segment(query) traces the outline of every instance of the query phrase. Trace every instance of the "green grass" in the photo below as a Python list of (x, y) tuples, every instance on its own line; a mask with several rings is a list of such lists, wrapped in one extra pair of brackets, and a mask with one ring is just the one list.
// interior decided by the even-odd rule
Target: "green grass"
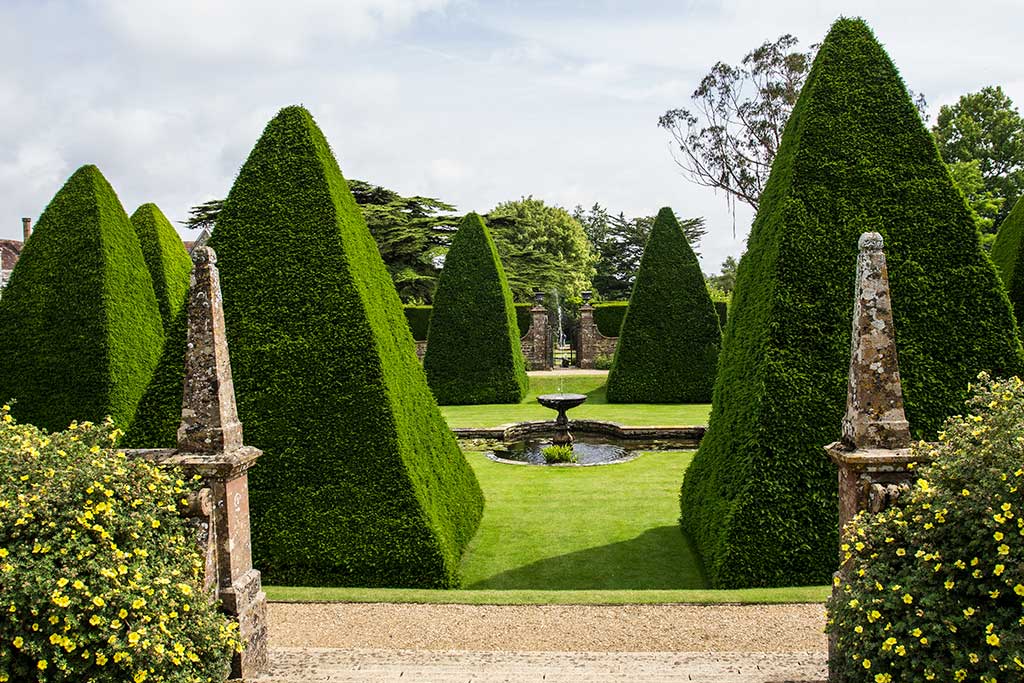
[(271, 586), (266, 589), (271, 600), (284, 601), (445, 603), (456, 604), (568, 604), (771, 603), (824, 602), (830, 590), (828, 586), (731, 590), (707, 590), (700, 563), (678, 526), (678, 486), (693, 452), (649, 452), (630, 462), (596, 467), (565, 468), (512, 465), (493, 462), (477, 451), (466, 454), (483, 488), (487, 502), (479, 530), (462, 561), (463, 590), (434, 590), (355, 588), (318, 588)]
[(270, 601), (289, 602), (326, 602), (517, 605), (526, 604), (660, 604), (679, 603), (702, 604), (756, 604), (823, 603), (832, 590), (827, 586), (722, 590), (565, 590), (561, 591), (525, 590), (441, 590), (346, 588), (318, 588), (267, 586), (265, 590)]
[(441, 410), (450, 427), (490, 427), (513, 422), (554, 419), (555, 412), (536, 403), (537, 395), (560, 392), (587, 394), (588, 401), (569, 413), (570, 419), (589, 419), (602, 420), (637, 426), (650, 425), (706, 425), (711, 404), (610, 404), (606, 402), (605, 393), (606, 378), (603, 374), (565, 377), (530, 377), (530, 386), (526, 397), (518, 404), (443, 406)]

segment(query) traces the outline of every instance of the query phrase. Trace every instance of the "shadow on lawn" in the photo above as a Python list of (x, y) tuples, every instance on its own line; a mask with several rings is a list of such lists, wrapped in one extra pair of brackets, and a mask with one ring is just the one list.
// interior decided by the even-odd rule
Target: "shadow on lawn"
[(464, 587), (468, 589), (593, 590), (697, 589), (708, 588), (699, 558), (688, 539), (683, 536), (677, 524), (647, 530), (636, 538), (541, 560), (504, 572)]

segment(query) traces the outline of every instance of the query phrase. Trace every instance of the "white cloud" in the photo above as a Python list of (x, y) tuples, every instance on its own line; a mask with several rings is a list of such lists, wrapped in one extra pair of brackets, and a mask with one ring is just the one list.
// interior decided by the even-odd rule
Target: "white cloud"
[(309, 56), (316, 43), (361, 43), (406, 26), (419, 14), (444, 8), (449, 0), (308, 0), (296, 1), (266, 0), (174, 0), (162, 2), (141, 2), (137, 0), (93, 0), (96, 9), (118, 35), (138, 49), (206, 61), (230, 60), (295, 62)]

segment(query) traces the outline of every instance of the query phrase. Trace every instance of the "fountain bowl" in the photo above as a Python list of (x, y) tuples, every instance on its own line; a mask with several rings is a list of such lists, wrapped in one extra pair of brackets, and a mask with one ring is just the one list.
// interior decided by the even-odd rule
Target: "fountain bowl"
[(553, 409), (562, 413), (565, 411), (578, 406), (585, 402), (587, 398), (585, 394), (565, 393), (559, 393), (555, 394), (548, 394), (537, 396), (537, 402), (548, 408)]

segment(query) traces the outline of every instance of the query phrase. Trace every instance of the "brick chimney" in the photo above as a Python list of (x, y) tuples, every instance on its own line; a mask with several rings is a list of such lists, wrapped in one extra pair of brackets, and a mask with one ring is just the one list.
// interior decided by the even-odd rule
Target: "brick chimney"
[(23, 242), (27, 242), (31, 234), (32, 230), (32, 219), (29, 217), (22, 217), (23, 231)]

